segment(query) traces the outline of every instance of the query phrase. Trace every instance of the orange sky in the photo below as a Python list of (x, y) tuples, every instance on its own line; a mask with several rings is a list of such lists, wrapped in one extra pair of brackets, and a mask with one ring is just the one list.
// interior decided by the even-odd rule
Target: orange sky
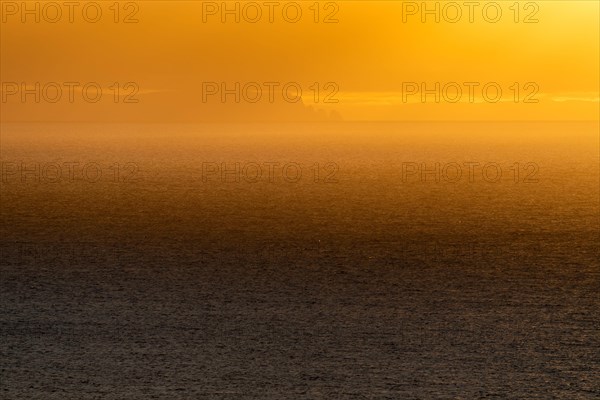
[[(268, 20), (268, 8), (262, 5), (263, 16), (259, 22), (234, 22), (235, 15), (222, 24), (220, 12), (203, 17), (203, 9), (222, 2), (156, 1), (137, 2), (138, 10), (122, 1), (119, 21), (135, 10), (136, 23), (114, 23), (113, 2), (100, 2), (103, 14), (98, 24), (85, 21), (79, 8), (75, 10), (71, 24), (63, 6), (63, 16), (56, 24), (43, 20), (54, 16), (55, 11), (40, 4), (40, 23), (36, 23), (32, 14), (23, 24), (21, 2), (2, 1), (0, 73), (4, 91), (14, 90), (13, 82), (31, 88), (51, 82), (97, 82), (103, 89), (102, 101), (92, 104), (81, 99), (81, 88), (75, 88), (75, 101), (70, 104), (65, 87), (61, 100), (53, 104), (42, 99), (38, 105), (31, 94), (24, 103), (19, 93), (3, 94), (1, 121), (95, 120), (182, 121), (265, 119), (270, 120), (307, 119), (340, 116), (346, 120), (593, 120), (599, 117), (599, 1), (582, 1), (537, 1), (537, 9), (525, 1), (519, 2), (519, 22), (515, 24), (514, 1), (500, 1), (502, 16), (497, 24), (485, 21), (482, 10), (488, 1), (475, 8), (471, 24), (466, 6), (461, 9), (463, 16), (456, 24), (444, 20), (442, 10), (437, 24), (432, 16), (423, 24), (420, 12), (409, 8), (422, 2), (380, 1), (320, 2), (319, 24), (314, 22), (313, 2), (300, 2), (303, 15), (297, 24), (283, 19), (282, 2), (274, 11), (272, 24)], [(298, 82), (303, 89), (302, 105), (283, 101), (277, 88), (275, 104), (264, 102), (268, 87), (263, 86), (263, 102), (234, 104), (232, 95), (223, 105), (218, 94), (202, 101), (203, 82), (225, 82), (232, 88), (234, 83), (263, 82)], [(433, 93), (423, 100), (420, 92), (403, 97), (410, 81), (430, 88), (456, 81), (464, 92), (454, 104), (443, 98), (436, 104)], [(498, 103), (487, 102), (478, 88), (471, 99), (463, 82), (495, 83), (504, 91)], [(135, 104), (123, 104), (126, 82), (134, 82), (138, 89)], [(121, 85), (117, 104), (114, 100), (114, 90), (109, 88), (115, 81)], [(316, 104), (312, 84), (319, 82), (320, 92)], [(428, 2), (428, 7), (444, 7), (449, 2)], [(324, 96), (330, 92), (336, 103), (323, 103)], [(529, 92), (538, 103), (522, 103)], [(332, 13), (336, 23), (322, 23)], [(539, 22), (523, 23), (529, 14)], [(519, 87), (518, 104), (515, 100), (515, 81)], [(447, 18), (453, 18), (454, 10), (447, 9)], [(452, 89), (446, 96), (456, 98)], [(240, 11), (249, 2), (240, 2)]]

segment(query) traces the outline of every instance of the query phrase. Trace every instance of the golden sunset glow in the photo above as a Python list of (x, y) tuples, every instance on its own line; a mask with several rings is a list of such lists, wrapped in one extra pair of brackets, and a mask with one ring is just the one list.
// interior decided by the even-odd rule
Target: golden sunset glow
[[(598, 120), (599, 3), (595, 1), (493, 2), (501, 12), (483, 2), (475, 6), (449, 6), (443, 2), (423, 2), (357, 1), (319, 4), (318, 11), (311, 2), (300, 2), (302, 15), (298, 23), (287, 22), (297, 11), (249, 2), (225, 2), (233, 13), (227, 14), (218, 2), (140, 2), (135, 8), (122, 6), (118, 14), (104, 2), (102, 18), (96, 23), (87, 23), (80, 8), (74, 9), (71, 24), (65, 7), (63, 18), (54, 24), (43, 20), (52, 17), (55, 10), (40, 5), (40, 23), (21, 23), (22, 18), (33, 22), (35, 16), (13, 8), (16, 3), (3, 1), (1, 81), (43, 85), (48, 82), (97, 82), (109, 93), (94, 107), (79, 101), (50, 104), (23, 104), (18, 94), (8, 96), (2, 120), (100, 120), (107, 113), (120, 120), (201, 121), (247, 111), (226, 104), (211, 108), (202, 102), (203, 82), (225, 82), (229, 88), (250, 83), (279, 82), (279, 88), (291, 81), (302, 86), (302, 102), (307, 106), (339, 114), (345, 120), (402, 120), (455, 119), (509, 120)], [(139, 104), (116, 104), (105, 100), (115, 93), (106, 89), (115, 83), (135, 82)], [(449, 95), (437, 102), (433, 93), (421, 98), (421, 90), (402, 99), (405, 83), (415, 83), (433, 91), (439, 82), (439, 93)], [(502, 96), (492, 104), (484, 99), (481, 89), (490, 82), (502, 89)], [(445, 84), (458, 84), (463, 92), (459, 97), (452, 86), (442, 93)], [(284, 112), (276, 105), (264, 112), (273, 115)], [(465, 82), (476, 83), (471, 96)], [(315, 96), (314, 84), (319, 83), (319, 97)], [(538, 103), (524, 103), (528, 95)], [(131, 22), (115, 23), (114, 18)], [(67, 111), (77, 109), (77, 117)], [(282, 99), (279, 91), (274, 102)], [(260, 5), (261, 19), (255, 5)]]
[(598, 272), (600, 267), (600, 0), (415, 0), (313, 0), (283, 1), (115, 0), (0, 1), (0, 397), (13, 400), (122, 400), (591, 399), (600, 396)]

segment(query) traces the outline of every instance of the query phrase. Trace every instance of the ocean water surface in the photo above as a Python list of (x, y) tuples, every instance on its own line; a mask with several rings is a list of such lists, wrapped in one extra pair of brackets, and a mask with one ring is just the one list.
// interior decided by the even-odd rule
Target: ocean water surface
[(593, 123), (334, 123), (326, 124), (205, 124), (201, 125), (3, 124), (1, 141), (2, 181), (0, 214), (2, 398), (11, 399), (512, 399), (591, 399), (600, 397), (599, 280), (600, 276), (598, 126)]

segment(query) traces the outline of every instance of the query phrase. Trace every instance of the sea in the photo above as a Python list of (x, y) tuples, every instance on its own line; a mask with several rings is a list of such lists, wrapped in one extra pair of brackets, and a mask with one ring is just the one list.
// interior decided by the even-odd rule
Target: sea
[(600, 399), (600, 220), (599, 125), (595, 122), (332, 122), (320, 123), (186, 124), (5, 123), (1, 125), (0, 270), (0, 398), (8, 399)]

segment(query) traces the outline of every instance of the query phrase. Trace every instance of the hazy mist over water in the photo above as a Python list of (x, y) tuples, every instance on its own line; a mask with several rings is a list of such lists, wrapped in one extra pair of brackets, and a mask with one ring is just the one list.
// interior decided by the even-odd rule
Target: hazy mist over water
[(599, 279), (600, 275), (599, 132), (597, 123), (383, 123), (150, 125), (80, 124), (3, 124), (1, 149), (2, 363), (3, 397), (56, 399), (243, 398), (403, 399), (422, 398), (539, 398), (584, 399), (600, 397)]

